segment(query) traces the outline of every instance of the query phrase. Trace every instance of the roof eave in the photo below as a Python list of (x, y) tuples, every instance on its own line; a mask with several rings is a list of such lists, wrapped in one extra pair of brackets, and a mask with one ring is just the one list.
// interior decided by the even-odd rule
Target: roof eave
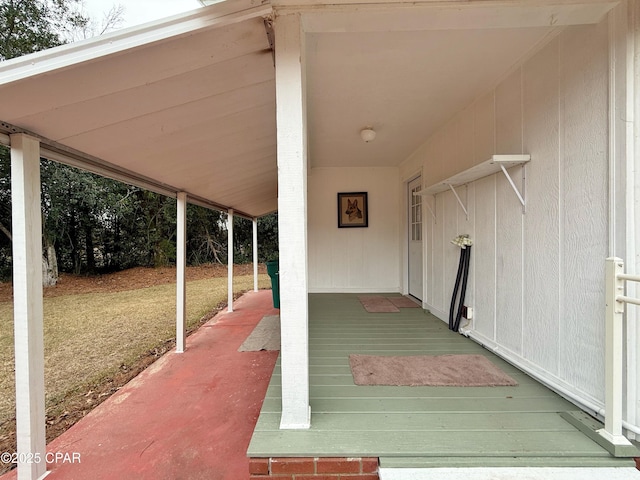
[(44, 74), (109, 55), (115, 54), (158, 42), (210, 28), (234, 24), (249, 19), (269, 15), (273, 11), (269, 0), (228, 0), (223, 2), (126, 29), (16, 58), (0, 63), (0, 85), (8, 84), (19, 80)]

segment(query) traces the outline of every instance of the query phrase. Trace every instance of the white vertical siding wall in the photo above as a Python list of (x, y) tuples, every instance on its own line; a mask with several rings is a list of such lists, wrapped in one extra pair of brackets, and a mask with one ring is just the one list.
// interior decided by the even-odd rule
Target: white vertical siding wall
[[(447, 318), (460, 250), (449, 242), (458, 234), (469, 233), (474, 241), (466, 304), (474, 307), (475, 317), (470, 326), (475, 336), (540, 376), (599, 406), (603, 400), (604, 373), (603, 358), (604, 259), (608, 248), (608, 29), (606, 20), (597, 25), (567, 28), (505, 77), (494, 89), (461, 112), (401, 165), (401, 177), (421, 166), (426, 187), (490, 158), (491, 154), (531, 154), (531, 161), (526, 167), (526, 214), (502, 173), (478, 180), (458, 190), (469, 211), (469, 221), (450, 191), (438, 194), (435, 200), (437, 219), (426, 216), (426, 306), (443, 319)], [(509, 170), (516, 184), (522, 189), (522, 166)]]
[[(398, 168), (313, 168), (308, 178), (308, 241), (309, 263), (309, 292), (399, 292), (401, 283), (400, 270), (401, 243), (400, 238), (401, 193), (398, 179)], [(369, 228), (337, 228), (337, 192), (368, 192)]]
[[(564, 320), (561, 330), (561, 337), (567, 344), (578, 348), (565, 348), (560, 351), (560, 374), (577, 387), (590, 390), (597, 388), (597, 399), (603, 399), (604, 371), (603, 367), (604, 337), (604, 323), (602, 319), (602, 307), (605, 303), (603, 282), (605, 267), (601, 259), (608, 254), (608, 135), (608, 116), (594, 112), (608, 112), (608, 36), (607, 23), (603, 22), (600, 26), (589, 29), (573, 29), (560, 43), (560, 86), (562, 93), (561, 109), (564, 122), (561, 137), (561, 222), (563, 226), (561, 240), (561, 295), (570, 301), (563, 302), (562, 313)], [(593, 365), (592, 372), (583, 368)], [(584, 323), (583, 316), (592, 320)]]
[[(536, 161), (527, 165), (527, 195), (529, 199), (524, 226), (525, 252), (537, 261), (526, 262), (524, 272), (524, 283), (527, 287), (524, 303), (525, 320), (524, 325), (524, 337), (530, 340), (524, 344), (523, 355), (545, 370), (553, 370), (559, 361), (560, 337), (560, 249), (560, 173), (559, 150), (561, 143), (559, 137), (560, 85), (557, 79), (547, 73), (557, 68), (559, 60), (559, 40), (555, 40), (529, 62), (523, 70), (523, 107), (526, 114), (526, 141), (523, 150), (535, 150)], [(530, 324), (532, 319), (539, 320)], [(538, 280), (546, 277), (544, 282)]]

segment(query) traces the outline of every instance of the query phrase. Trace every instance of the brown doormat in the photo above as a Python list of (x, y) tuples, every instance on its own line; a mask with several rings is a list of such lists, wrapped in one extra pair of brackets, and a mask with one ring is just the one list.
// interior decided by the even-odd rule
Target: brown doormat
[(356, 385), (427, 386), (450, 386), (469, 387), (492, 386), (516, 386), (517, 382), (494, 365), (485, 357), (481, 355), (395, 356), (376, 356), (351, 354), (349, 358), (352, 374)]
[(394, 304), (385, 297), (377, 296), (359, 296), (358, 298), (367, 312), (374, 313), (395, 313), (400, 311)]
[(393, 303), (396, 307), (403, 308), (420, 308), (419, 304), (407, 297), (402, 296), (400, 297), (387, 297), (388, 300)]

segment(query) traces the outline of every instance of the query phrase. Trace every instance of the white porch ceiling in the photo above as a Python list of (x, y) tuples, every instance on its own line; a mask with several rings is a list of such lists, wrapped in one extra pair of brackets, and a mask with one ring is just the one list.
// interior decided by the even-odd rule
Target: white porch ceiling
[[(13, 127), (40, 135), (49, 149), (65, 152), (164, 188), (167, 192), (187, 191), (191, 199), (234, 210), (247, 216), (259, 216), (277, 209), (277, 185), (274, 63), (262, 17), (272, 14), (272, 6), (251, 0), (230, 0), (187, 14), (0, 64), (0, 128), (10, 133)], [(517, 62), (564, 25), (598, 22), (616, 2), (586, 0), (459, 2), (404, 2), (393, 0), (334, 5), (316, 0), (273, 0), (277, 15), (300, 10), (306, 34), (308, 128), (310, 166), (397, 166), (448, 119), (494, 85)], [(363, 144), (358, 132), (365, 126), (373, 126), (379, 135), (373, 143)]]
[[(494, 87), (514, 66), (566, 26), (599, 22), (617, 2), (559, 0), (547, 2), (525, 0), (465, 1), (436, 2), (423, 0), (406, 3), (401, 0), (370, 0), (328, 1), (320, 8), (315, 0), (272, 0), (281, 11), (306, 7), (303, 23), (307, 36), (309, 152), (311, 166), (381, 166), (398, 165), (457, 113)], [(360, 137), (360, 130), (372, 126), (377, 133), (375, 141), (365, 144)]]
[[(310, 34), (307, 43), (309, 54), (308, 95), (310, 158), (312, 166), (379, 166), (398, 165), (456, 113), (493, 87), (497, 80), (532, 48), (550, 34), (554, 27), (538, 28), (449, 30), (410, 32), (367, 32)], [(366, 126), (372, 126), (378, 134), (373, 142), (366, 144), (361, 140), (359, 131)]]
[(270, 6), (254, 8), (250, 1), (238, 1), (231, 10), (226, 4), (102, 37), (0, 64), (0, 120), (43, 137), (55, 147), (69, 148), (90, 156), (97, 161), (160, 184), (169, 192), (186, 191), (191, 200), (198, 199), (254, 217), (277, 210), (277, 181), (275, 119), (275, 75), (273, 59), (262, 16), (271, 12)]

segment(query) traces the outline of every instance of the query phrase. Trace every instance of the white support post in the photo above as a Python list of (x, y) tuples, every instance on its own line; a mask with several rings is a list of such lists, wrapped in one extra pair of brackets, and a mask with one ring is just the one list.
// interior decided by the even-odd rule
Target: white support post
[(177, 197), (177, 221), (176, 252), (176, 349), (176, 353), (184, 353), (186, 346), (186, 278), (185, 274), (186, 264), (186, 231), (187, 197), (186, 192), (178, 192)]
[(305, 429), (310, 427), (309, 386), (308, 302), (307, 243), (307, 174), (304, 35), (299, 14), (279, 15), (274, 24), (276, 49), (275, 53), (278, 175), (279, 263), (281, 337), (282, 407), (280, 429)]
[(624, 303), (619, 300), (619, 296), (624, 293), (624, 281), (618, 276), (623, 273), (624, 263), (620, 258), (610, 257), (606, 261), (606, 309), (605, 388), (605, 428), (598, 431), (600, 435), (614, 445), (630, 445), (629, 440), (622, 435), (623, 376), (623, 323)]
[(227, 223), (228, 235), (228, 305), (227, 312), (233, 312), (233, 263), (234, 259), (233, 238), (233, 233), (234, 213), (233, 209), (228, 209), (228, 219)]
[(42, 237), (40, 163), (40, 146), (38, 140), (25, 134), (11, 135), (11, 164), (14, 312), (17, 448), (19, 480), (35, 480), (46, 474), (46, 462), (44, 362), (42, 279)]
[(253, 218), (253, 262), (254, 291), (258, 292), (258, 226), (258, 222), (257, 218)]

